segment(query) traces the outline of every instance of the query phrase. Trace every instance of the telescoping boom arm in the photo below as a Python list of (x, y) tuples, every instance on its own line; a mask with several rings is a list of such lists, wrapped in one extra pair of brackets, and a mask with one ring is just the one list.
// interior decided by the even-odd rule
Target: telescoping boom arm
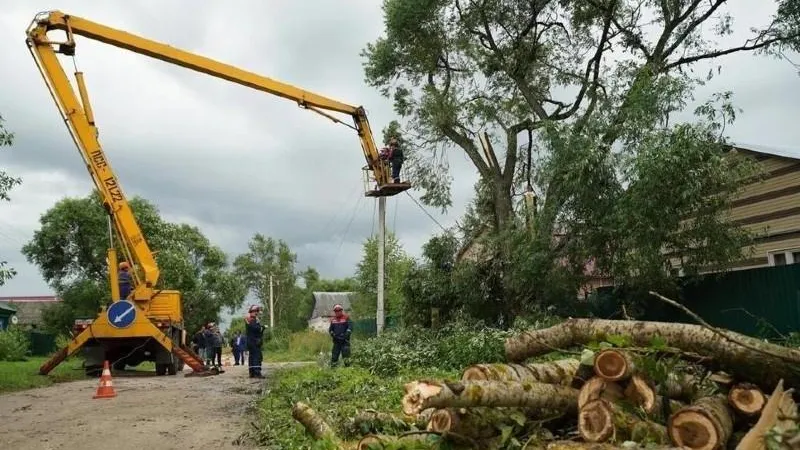
[[(138, 280), (138, 274), (134, 273), (136, 287), (133, 293), (134, 300), (149, 300), (159, 278), (159, 269), (98, 140), (98, 134), (81, 71), (75, 74), (79, 95), (73, 90), (66, 72), (57, 58), (58, 53), (74, 57), (76, 47), (74, 37), (78, 35), (206, 74), (297, 102), (300, 107), (314, 111), (335, 122), (346, 125), (357, 132), (367, 164), (366, 168), (377, 187), (366, 194), (377, 197), (394, 195), (410, 188), (408, 183), (393, 183), (388, 168), (381, 160), (364, 108), (360, 106), (353, 106), (223, 63), (170, 46), (58, 11), (39, 13), (28, 28), (26, 41), (96, 185), (103, 197), (105, 207), (111, 216), (126, 255), (141, 268), (144, 280)], [(56, 41), (48, 39), (48, 31), (58, 30), (66, 32), (66, 40)], [(337, 113), (352, 116), (353, 126), (331, 114)]]

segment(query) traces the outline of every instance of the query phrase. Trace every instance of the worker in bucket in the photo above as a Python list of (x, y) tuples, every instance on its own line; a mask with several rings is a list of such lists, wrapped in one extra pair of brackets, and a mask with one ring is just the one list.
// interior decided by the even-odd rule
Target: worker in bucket
[(260, 323), (259, 318), (262, 309), (259, 305), (252, 305), (249, 309), (248, 313), (245, 317), (246, 327), (246, 342), (248, 353), (248, 366), (250, 378), (266, 378), (261, 374), (262, 356), (262, 350), (264, 331), (264, 326)]
[(132, 289), (131, 280), (131, 275), (129, 271), (130, 267), (129, 263), (127, 261), (123, 261), (119, 263), (118, 283), (120, 296), (121, 299), (127, 299), (130, 294)]
[(345, 367), (349, 366), (350, 348), (350, 338), (352, 331), (352, 323), (348, 315), (344, 313), (342, 305), (336, 304), (333, 309), (334, 315), (330, 320), (329, 331), (333, 341), (331, 361), (331, 367), (335, 367), (338, 363), (339, 357), (341, 355)]
[(387, 161), (391, 164), (391, 176), (393, 180), (393, 183), (400, 183), (400, 172), (404, 159), (403, 152), (396, 137), (389, 138), (388, 146), (384, 148), (380, 151), (380, 158)]

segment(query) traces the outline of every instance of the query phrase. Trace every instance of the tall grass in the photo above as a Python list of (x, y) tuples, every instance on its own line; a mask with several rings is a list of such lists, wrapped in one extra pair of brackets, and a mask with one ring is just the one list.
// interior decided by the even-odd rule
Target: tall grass
[(331, 339), (328, 334), (310, 330), (305, 330), (293, 333), (285, 330), (276, 330), (265, 344), (264, 355), (266, 360), (275, 362), (298, 361), (313, 361), (317, 360), (319, 353), (328, 353), (331, 349)]

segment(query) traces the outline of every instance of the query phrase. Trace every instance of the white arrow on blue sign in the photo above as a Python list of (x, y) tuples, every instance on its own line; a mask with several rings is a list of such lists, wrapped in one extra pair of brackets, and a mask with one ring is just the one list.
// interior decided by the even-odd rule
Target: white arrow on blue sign
[(107, 310), (107, 317), (110, 324), (117, 328), (126, 328), (132, 324), (136, 317), (136, 308), (134, 304), (126, 300), (121, 300), (112, 304)]

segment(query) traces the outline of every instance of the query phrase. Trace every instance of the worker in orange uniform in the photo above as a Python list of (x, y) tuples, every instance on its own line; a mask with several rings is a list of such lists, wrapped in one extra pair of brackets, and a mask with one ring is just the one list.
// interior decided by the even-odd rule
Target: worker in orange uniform
[(120, 299), (127, 299), (131, 292), (132, 288), (131, 279), (131, 275), (129, 271), (130, 267), (129, 263), (126, 261), (124, 261), (119, 264), (118, 282), (120, 295)]

